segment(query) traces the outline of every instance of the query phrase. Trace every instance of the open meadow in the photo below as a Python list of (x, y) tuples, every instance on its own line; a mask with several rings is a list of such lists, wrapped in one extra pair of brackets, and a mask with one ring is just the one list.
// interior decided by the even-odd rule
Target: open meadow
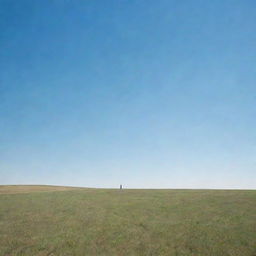
[(144, 190), (86, 189), (67, 187), (41, 186), (0, 186), (0, 256), (7, 256), (67, 256), (102, 255), (107, 256), (122, 255), (126, 256), (147, 255), (155, 255), (234, 256), (256, 256), (256, 191), (228, 190)]

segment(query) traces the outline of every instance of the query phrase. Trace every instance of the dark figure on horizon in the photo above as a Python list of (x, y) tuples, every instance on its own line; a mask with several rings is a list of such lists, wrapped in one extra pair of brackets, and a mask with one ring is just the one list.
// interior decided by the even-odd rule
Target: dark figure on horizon
[(120, 190), (122, 190), (122, 183), (120, 186)]

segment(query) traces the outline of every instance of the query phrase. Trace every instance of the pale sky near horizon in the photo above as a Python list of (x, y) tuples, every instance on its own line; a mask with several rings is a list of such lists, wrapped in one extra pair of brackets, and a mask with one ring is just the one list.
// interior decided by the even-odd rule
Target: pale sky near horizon
[(256, 2), (252, 0), (216, 0), (212, 1), (136, 0), (81, 1), (55, 0), (34, 1), (0, 0), (0, 184), (49, 184), (91, 187), (119, 187), (120, 183), (126, 188), (223, 188), (256, 189)]

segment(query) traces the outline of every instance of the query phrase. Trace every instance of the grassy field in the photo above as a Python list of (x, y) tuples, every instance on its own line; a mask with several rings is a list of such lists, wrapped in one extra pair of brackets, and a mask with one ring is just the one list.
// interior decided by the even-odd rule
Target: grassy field
[(7, 185), (5, 186), (0, 186), (0, 195), (3, 194), (15, 194), (22, 193), (41, 192), (46, 192), (59, 191), (63, 191), (78, 190), (83, 188), (72, 187), (58, 186), (34, 185), (25, 185), (21, 186), (17, 185), (10, 185), (12, 186)]
[(79, 189), (66, 187), (40, 186), (0, 186), (0, 255), (49, 256), (60, 255), (64, 256), (119, 255), (172, 255), (219, 256), (256, 256), (256, 191), (178, 190), (133, 190)]

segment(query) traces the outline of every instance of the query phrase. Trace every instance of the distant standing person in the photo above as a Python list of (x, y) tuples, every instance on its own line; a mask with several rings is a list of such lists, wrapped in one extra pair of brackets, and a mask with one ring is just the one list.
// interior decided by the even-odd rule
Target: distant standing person
[(120, 184), (120, 190), (122, 190), (122, 184)]

